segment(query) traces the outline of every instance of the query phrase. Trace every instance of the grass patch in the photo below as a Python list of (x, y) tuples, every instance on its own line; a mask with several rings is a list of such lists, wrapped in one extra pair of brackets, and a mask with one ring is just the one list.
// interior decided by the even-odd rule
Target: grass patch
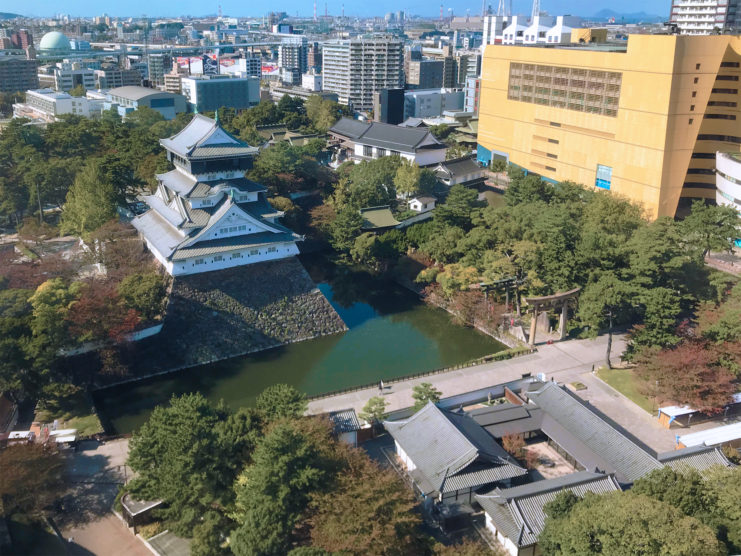
[(138, 533), (145, 539), (147, 540), (164, 531), (165, 529), (161, 521), (155, 521), (145, 525), (138, 526), (137, 529)]
[(78, 390), (71, 395), (51, 401), (38, 408), (34, 420), (43, 423), (51, 423), (55, 420), (59, 420), (59, 428), (72, 428), (77, 429), (79, 438), (104, 432), (103, 428), (91, 402), (83, 390)]
[(25, 257), (33, 261), (39, 259), (38, 255), (21, 242), (15, 244), (15, 248)]
[(570, 384), (574, 389), (575, 391), (579, 391), (587, 389), (586, 385), (580, 382), (574, 382)]
[(649, 413), (653, 413), (656, 407), (654, 401), (640, 392), (640, 382), (635, 376), (631, 369), (614, 369), (610, 370), (604, 367), (597, 370), (597, 376), (609, 385), (624, 395), (643, 409)]
[(493, 207), (496, 208), (505, 206), (506, 202), (504, 197), (505, 196), (501, 194), (490, 190), (486, 190), (483, 194), (489, 207)]

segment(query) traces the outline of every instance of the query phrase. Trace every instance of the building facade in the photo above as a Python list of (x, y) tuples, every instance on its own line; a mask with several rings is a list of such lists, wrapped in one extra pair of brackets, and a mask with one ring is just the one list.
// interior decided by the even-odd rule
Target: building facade
[(103, 102), (82, 97), (74, 97), (64, 92), (60, 92), (49, 89), (41, 89), (37, 90), (27, 90), (25, 97), (25, 102), (13, 104), (13, 118), (23, 117), (45, 122), (52, 122), (57, 120), (59, 116), (67, 114), (89, 117), (99, 115), (102, 107)]
[(462, 90), (448, 89), (430, 89), (428, 90), (420, 90), (406, 91), (404, 97), (404, 119), (411, 118), (421, 118), (438, 117), (442, 115), (444, 111), (464, 111), (464, 93)]
[(350, 105), (357, 110), (370, 110), (373, 106), (373, 94), (384, 89), (402, 88), (404, 84), (402, 41), (392, 38), (360, 38), (330, 41), (323, 45), (323, 90), (336, 93), (340, 103)]
[(720, 32), (732, 32), (739, 33), (741, 28), (741, 2), (737, 0), (673, 0), (671, 9), (670, 22), (676, 25), (681, 34), (696, 35), (708, 35)]
[(284, 74), (291, 77), (290, 81), (284, 80), (284, 82), (294, 85), (300, 85), (301, 75), (307, 71), (308, 67), (308, 49), (306, 37), (284, 38), (279, 47), (279, 55), (278, 64), (283, 77), (283, 69), (288, 73)]
[(539, 48), (515, 46), (498, 46), (485, 49), (482, 77), (478, 148), (479, 161), (486, 163), (497, 157), (554, 181), (567, 180), (615, 192), (643, 205), (649, 217), (674, 216), (679, 206), (687, 205), (694, 199), (715, 199), (715, 152), (722, 151), (738, 152), (741, 148), (739, 82), (741, 75), (741, 37), (725, 36), (696, 37), (663, 35), (631, 35), (626, 46), (599, 45), (576, 47)]
[(182, 91), (192, 110), (198, 112), (215, 111), (222, 107), (230, 107), (238, 110), (249, 108), (258, 104), (260, 100), (260, 79), (256, 77), (234, 78), (222, 75), (214, 76), (200, 76), (182, 77), (181, 82)]
[(720, 205), (726, 205), (734, 207), (741, 214), (741, 155), (738, 153), (728, 153), (718, 152), (716, 156), (716, 202)]
[(88, 90), (95, 89), (95, 75), (94, 70), (84, 66), (81, 62), (66, 61), (60, 62), (53, 68), (54, 88), (59, 91), (67, 92), (76, 87), (81, 86)]
[(197, 114), (181, 132), (160, 142), (167, 152), (168, 160), (176, 167), (172, 171), (157, 175), (158, 185), (155, 194), (143, 198), (151, 209), (132, 220), (148, 248), (170, 275), (179, 276), (229, 268), (290, 257), (299, 253), (296, 243), (301, 238), (277, 222), (282, 213), (272, 208), (265, 198), (266, 188), (244, 177), (258, 151), (224, 131), (217, 121)]
[(23, 57), (17, 56), (0, 56), (0, 92), (19, 92), (39, 88), (39, 78), (37, 70), (37, 62), (34, 60), (28, 60)]
[(409, 88), (422, 89), (441, 88), (444, 82), (445, 66), (444, 61), (440, 60), (426, 59), (413, 61), (408, 62), (408, 72), (406, 76), (406, 83)]
[(94, 70), (95, 89), (108, 89), (127, 86), (141, 86), (142, 82), (141, 74), (136, 70), (116, 68), (109, 68)]
[(124, 118), (139, 107), (144, 106), (160, 112), (166, 120), (174, 119), (177, 114), (187, 111), (187, 104), (184, 96), (143, 87), (129, 86), (109, 90), (106, 94), (107, 99), (104, 105), (105, 111), (114, 108)]

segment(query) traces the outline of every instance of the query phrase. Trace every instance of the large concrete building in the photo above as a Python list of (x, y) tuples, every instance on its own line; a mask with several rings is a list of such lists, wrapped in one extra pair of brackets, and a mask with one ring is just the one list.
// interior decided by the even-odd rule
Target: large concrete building
[(350, 105), (357, 110), (372, 110), (374, 93), (384, 90), (404, 87), (403, 54), (402, 42), (394, 38), (366, 38), (360, 37), (349, 40), (339, 40), (326, 42), (323, 47), (323, 90), (336, 93), (340, 103)]
[(676, 25), (682, 34), (697, 35), (708, 35), (720, 32), (741, 32), (741, 2), (737, 0), (673, 0), (671, 9), (670, 22)]
[(141, 73), (137, 70), (127, 69), (123, 69), (116, 67), (109, 67), (104, 69), (94, 70), (95, 89), (108, 89), (126, 86), (141, 86), (142, 82)]
[(181, 82), (182, 92), (185, 96), (192, 110), (197, 112), (214, 111), (222, 107), (230, 107), (238, 110), (249, 108), (258, 104), (260, 100), (260, 77), (233, 78), (223, 75), (212, 75), (210, 76), (198, 76), (182, 77)]
[(39, 80), (37, 70), (37, 64), (35, 60), (29, 60), (20, 56), (0, 56), (0, 92), (19, 92), (39, 88)]
[(553, 181), (567, 180), (616, 192), (644, 205), (648, 217), (673, 216), (679, 207), (695, 199), (715, 200), (715, 151), (741, 151), (741, 130), (739, 126), (739, 82), (741, 75), (741, 36), (682, 36), (630, 35), (627, 46), (597, 45), (540, 48), (498, 45), (486, 47), (484, 56), (477, 158), (486, 164), (493, 158), (505, 160)]
[(282, 76), (288, 75), (291, 78), (283, 78), (284, 82), (293, 85), (299, 85), (301, 81), (301, 75), (307, 71), (308, 67), (308, 52), (307, 39), (304, 37), (292, 37), (283, 39), (279, 47), (279, 65)]
[(109, 90), (106, 94), (107, 99), (104, 105), (104, 110), (115, 109), (124, 118), (141, 106), (148, 107), (161, 113), (166, 120), (174, 119), (177, 114), (188, 110), (185, 96), (137, 86), (127, 86)]
[(84, 97), (74, 97), (64, 92), (55, 91), (50, 89), (41, 89), (37, 90), (27, 90), (24, 103), (17, 103), (13, 105), (13, 118), (29, 118), (33, 120), (49, 123), (58, 120), (60, 116), (67, 114), (88, 117), (100, 115), (103, 104), (102, 102)]

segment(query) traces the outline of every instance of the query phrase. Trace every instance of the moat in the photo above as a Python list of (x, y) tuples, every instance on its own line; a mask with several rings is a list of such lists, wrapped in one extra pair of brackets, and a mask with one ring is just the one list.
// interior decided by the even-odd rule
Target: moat
[(118, 433), (130, 433), (143, 423), (156, 405), (165, 404), (172, 395), (198, 391), (215, 402), (222, 399), (233, 408), (252, 404), (256, 396), (268, 385), (285, 382), (310, 395), (454, 365), (505, 349), (502, 344), (478, 331), (455, 324), (448, 313), (426, 305), (414, 294), (389, 281), (372, 276), (366, 272), (334, 266), (321, 259), (306, 256), (302, 261), (312, 277), (348, 327), (349, 331), (270, 349), (254, 354), (230, 359), (127, 385), (116, 386), (96, 393), (96, 403), (102, 419)]

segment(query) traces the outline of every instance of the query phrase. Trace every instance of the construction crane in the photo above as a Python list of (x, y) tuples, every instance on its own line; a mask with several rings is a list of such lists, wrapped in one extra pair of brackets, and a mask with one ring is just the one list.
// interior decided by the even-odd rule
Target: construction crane
[(533, 21), (535, 17), (540, 15), (540, 0), (533, 0), (531, 18)]

